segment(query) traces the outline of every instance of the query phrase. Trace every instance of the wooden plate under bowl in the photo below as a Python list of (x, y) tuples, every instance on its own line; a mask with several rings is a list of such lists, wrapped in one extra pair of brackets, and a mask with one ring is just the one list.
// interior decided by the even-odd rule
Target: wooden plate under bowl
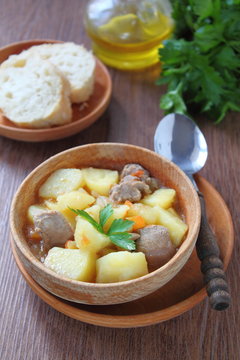
[[(94, 92), (90, 98), (86, 103), (86, 107), (82, 104), (76, 104), (72, 105), (73, 112), (72, 121), (71, 123), (46, 129), (29, 129), (17, 127), (15, 124), (10, 121), (0, 113), (0, 135), (13, 139), (30, 142), (36, 142), (56, 140), (70, 136), (79, 132), (90, 126), (92, 124), (103, 114), (109, 104), (112, 90), (112, 82), (107, 68), (96, 58), (95, 81)], [(17, 54), (30, 47), (35, 45), (39, 45), (45, 43), (58, 43), (61, 41), (47, 40), (30, 40), (11, 44), (0, 49), (0, 64), (13, 54)]]
[[(13, 241), (11, 241), (13, 254), (20, 271), (31, 288), (42, 300), (58, 311), (70, 317), (84, 322), (101, 326), (116, 328), (124, 328), (146, 326), (162, 322), (175, 317), (191, 309), (206, 297), (206, 292), (204, 287), (200, 270), (200, 264), (195, 250), (186, 264), (177, 276), (160, 289), (149, 295), (137, 300), (123, 304), (102, 306), (98, 306), (78, 304), (66, 301), (51, 294), (45, 290), (34, 281), (23, 266), (18, 257), (15, 250)], [(200, 190), (204, 195), (206, 203), (209, 221), (216, 235), (221, 252), (225, 270), (229, 262), (233, 248), (234, 238), (233, 226), (230, 213), (223, 199), (210, 183), (199, 175), (196, 178)]]

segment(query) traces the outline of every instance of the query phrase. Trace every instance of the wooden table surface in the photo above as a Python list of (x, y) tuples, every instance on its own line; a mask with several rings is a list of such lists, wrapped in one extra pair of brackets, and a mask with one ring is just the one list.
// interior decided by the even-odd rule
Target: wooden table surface
[[(208, 142), (209, 150), (208, 161), (202, 173), (216, 188), (222, 195), (229, 207), (233, 218), (236, 236), (233, 256), (227, 272), (232, 298), (232, 307), (223, 313), (211, 311), (207, 299), (187, 313), (164, 323), (143, 328), (123, 329), (104, 328), (86, 324), (67, 317), (51, 308), (35, 295), (27, 285), (17, 269), (10, 250), (8, 217), (12, 197), (19, 185), (28, 173), (44, 160), (61, 151), (82, 144), (107, 141), (130, 143), (153, 149), (153, 137), (156, 126), (163, 115), (158, 105), (160, 95), (162, 90), (154, 85), (156, 74), (152, 71), (147, 71), (142, 74), (126, 73), (110, 69), (113, 82), (113, 94), (110, 106), (103, 116), (93, 125), (81, 133), (66, 139), (47, 143), (29, 143), (19, 142), (0, 137), (0, 214), (0, 246), (0, 360), (68, 360), (73, 359), (100, 360), (191, 359), (208, 359), (225, 360), (240, 359), (240, 303), (239, 299), (240, 287), (240, 250), (239, 246), (240, 218), (239, 184), (240, 176), (240, 114), (231, 113), (218, 127), (204, 119), (198, 122)], [(83, 43), (90, 48), (90, 42), (83, 28), (82, 15), (85, 1), (65, 0), (23, 0), (18, 2), (11, 0), (0, 0), (0, 46), (26, 39), (46, 38)]]

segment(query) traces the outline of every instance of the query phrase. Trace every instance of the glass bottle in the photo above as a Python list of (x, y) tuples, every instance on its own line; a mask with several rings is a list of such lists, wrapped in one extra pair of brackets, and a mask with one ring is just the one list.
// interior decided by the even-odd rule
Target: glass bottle
[(158, 50), (163, 40), (169, 37), (173, 28), (173, 21), (171, 18), (171, 6), (169, 0), (91, 0), (87, 5), (84, 18), (84, 22), (86, 30), (92, 41), (93, 50), (97, 57), (105, 63), (110, 66), (124, 70), (137, 70), (145, 68), (155, 64), (159, 61)]

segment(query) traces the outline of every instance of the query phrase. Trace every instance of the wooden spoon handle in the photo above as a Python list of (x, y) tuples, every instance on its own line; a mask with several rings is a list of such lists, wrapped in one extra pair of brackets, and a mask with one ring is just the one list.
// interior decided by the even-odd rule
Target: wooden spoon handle
[(210, 304), (213, 309), (221, 311), (229, 307), (231, 300), (225, 275), (223, 268), (223, 264), (220, 258), (220, 253), (218, 245), (214, 235), (209, 225), (206, 214), (205, 202), (202, 193), (198, 191), (201, 207), (201, 222), (200, 229), (196, 245), (197, 254), (201, 262), (201, 270), (204, 276), (204, 281), (208, 295), (210, 300)]

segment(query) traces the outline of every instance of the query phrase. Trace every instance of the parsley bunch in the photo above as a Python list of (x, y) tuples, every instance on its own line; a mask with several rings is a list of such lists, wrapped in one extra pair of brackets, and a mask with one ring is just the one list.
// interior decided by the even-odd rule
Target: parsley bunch
[(129, 220), (118, 219), (114, 219), (107, 233), (105, 233), (103, 228), (105, 224), (110, 217), (113, 213), (113, 209), (110, 203), (100, 211), (99, 216), (99, 223), (94, 220), (86, 211), (83, 210), (68, 208), (72, 211), (86, 220), (99, 232), (108, 236), (113, 243), (118, 246), (127, 250), (135, 250), (136, 246), (135, 241), (131, 240), (132, 236), (127, 231), (131, 229), (134, 222)]
[(163, 64), (162, 76), (156, 83), (160, 85), (167, 84), (167, 93), (160, 98), (160, 107), (165, 110), (165, 114), (173, 112), (191, 115), (195, 113), (202, 113), (213, 119), (217, 123), (221, 122), (229, 110), (240, 111), (240, 0), (172, 0), (173, 10), (173, 17), (175, 21), (175, 30), (173, 38), (164, 42), (164, 47), (159, 50), (160, 59)]

